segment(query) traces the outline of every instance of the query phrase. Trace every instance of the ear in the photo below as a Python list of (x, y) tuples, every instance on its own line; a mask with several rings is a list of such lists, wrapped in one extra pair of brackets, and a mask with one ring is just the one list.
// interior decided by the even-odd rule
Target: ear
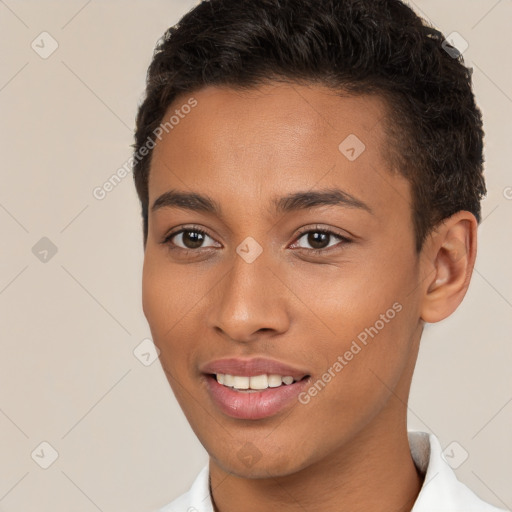
[(474, 215), (466, 211), (460, 211), (449, 218), (440, 223), (427, 239), (422, 256), (422, 275), (424, 275), (423, 297), (421, 307), (421, 317), (425, 322), (434, 323), (444, 319), (453, 313), (462, 301), (468, 289), (476, 258), (477, 242), (477, 230), (478, 224)]

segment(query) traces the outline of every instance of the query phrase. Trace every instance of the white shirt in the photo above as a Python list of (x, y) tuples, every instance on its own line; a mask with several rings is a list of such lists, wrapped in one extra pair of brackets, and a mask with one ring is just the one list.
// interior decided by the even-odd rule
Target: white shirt
[[(435, 435), (417, 431), (408, 431), (409, 443), (413, 460), (416, 466), (425, 477), (422, 487), (411, 512), (505, 512), (504, 509), (497, 508), (483, 501), (465, 485), (458, 480), (453, 470), (443, 458), (440, 443)], [(188, 492), (162, 508), (157, 512), (214, 512), (209, 490), (209, 469), (207, 464), (199, 473)]]

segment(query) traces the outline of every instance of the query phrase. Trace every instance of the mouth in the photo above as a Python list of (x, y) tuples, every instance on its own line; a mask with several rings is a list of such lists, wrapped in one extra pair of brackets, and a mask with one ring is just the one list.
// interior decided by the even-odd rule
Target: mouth
[(298, 397), (310, 383), (310, 374), (299, 377), (275, 374), (264, 374), (249, 376), (216, 373), (218, 374), (205, 374), (209, 397), (217, 409), (223, 414), (235, 419), (256, 420), (273, 417), (283, 413), (292, 407), (300, 404)]

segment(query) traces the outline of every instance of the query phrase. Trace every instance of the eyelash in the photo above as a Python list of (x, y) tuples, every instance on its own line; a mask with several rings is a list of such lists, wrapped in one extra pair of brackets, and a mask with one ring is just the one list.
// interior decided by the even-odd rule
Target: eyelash
[[(198, 253), (200, 249), (212, 249), (210, 248), (186, 249), (175, 245), (171, 240), (178, 235), (185, 232), (192, 232), (213, 238), (208, 232), (196, 226), (190, 226), (186, 227), (182, 227), (177, 231), (172, 232), (165, 236), (164, 240), (160, 243), (167, 245), (170, 250), (178, 250), (187, 255), (190, 253)], [(317, 227), (315, 228), (306, 228), (302, 230), (297, 234), (296, 241), (300, 240), (303, 235), (310, 233), (320, 233), (327, 234), (339, 239), (342, 243), (341, 245), (351, 244), (352, 240), (331, 230), (325, 228)], [(299, 250), (305, 250), (307, 253), (315, 255), (323, 255), (331, 250), (339, 249), (339, 243), (334, 246), (321, 249), (313, 249), (299, 248)]]

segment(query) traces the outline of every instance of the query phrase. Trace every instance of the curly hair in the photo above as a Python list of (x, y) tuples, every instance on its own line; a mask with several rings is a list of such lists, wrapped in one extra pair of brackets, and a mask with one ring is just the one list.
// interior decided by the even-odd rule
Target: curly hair
[(178, 95), (194, 92), (205, 86), (228, 86), (237, 89), (252, 88), (272, 82), (324, 85), (343, 94), (379, 94), (385, 99), (387, 113), (383, 122), (389, 143), (385, 153), (392, 168), (410, 181), (413, 202), (411, 212), (415, 233), (417, 252), (421, 250), (425, 238), (438, 223), (461, 210), (470, 211), (480, 223), (480, 200), (486, 193), (483, 171), (483, 142), (482, 115), (475, 103), (471, 79), (473, 70), (465, 66), (462, 56), (445, 39), (443, 34), (428, 24), (400, 0), (205, 0), (189, 12), (158, 41), (147, 73), (145, 97), (139, 107), (136, 119), (133, 172), (136, 189), (141, 203), (145, 246), (148, 232), (148, 186), (152, 149), (141, 151), (161, 122), (168, 108)]

